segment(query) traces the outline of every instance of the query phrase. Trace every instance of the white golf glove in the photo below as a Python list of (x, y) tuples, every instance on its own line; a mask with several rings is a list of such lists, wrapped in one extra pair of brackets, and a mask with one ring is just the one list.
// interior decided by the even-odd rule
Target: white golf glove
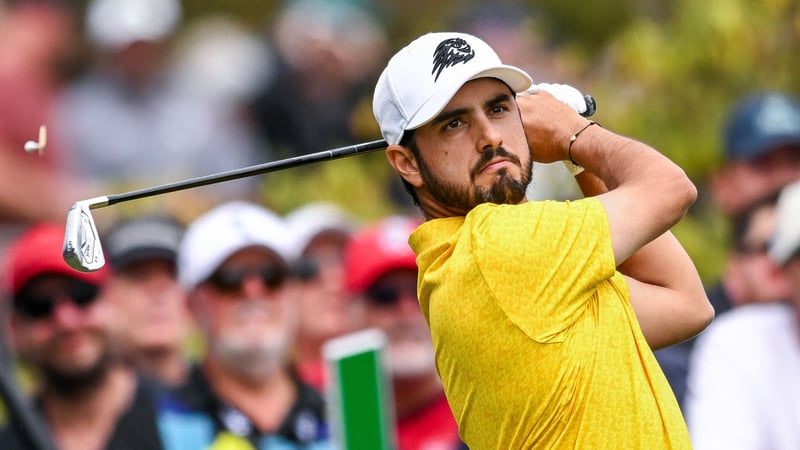
[(527, 95), (542, 91), (548, 92), (561, 102), (569, 106), (575, 110), (580, 114), (586, 113), (587, 109), (586, 101), (583, 94), (574, 87), (564, 84), (559, 84), (539, 83), (541, 84), (536, 84), (527, 90), (518, 94), (521, 95)]
[[(547, 92), (563, 103), (572, 108), (580, 114), (586, 113), (588, 108), (584, 95), (574, 87), (564, 84), (557, 84), (542, 83), (534, 85), (529, 89), (518, 94), (519, 95), (529, 95), (541, 91)], [(569, 161), (563, 161), (564, 166), (571, 175), (575, 176), (583, 172), (584, 168)]]

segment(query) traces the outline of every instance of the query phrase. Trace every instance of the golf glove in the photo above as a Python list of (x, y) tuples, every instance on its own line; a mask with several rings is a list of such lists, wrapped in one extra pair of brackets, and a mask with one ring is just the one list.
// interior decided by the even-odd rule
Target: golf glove
[(583, 94), (574, 87), (564, 84), (559, 84), (539, 83), (541, 84), (536, 84), (527, 90), (520, 93), (522, 95), (532, 94), (541, 91), (547, 92), (563, 103), (569, 106), (582, 115), (587, 112), (587, 104)]

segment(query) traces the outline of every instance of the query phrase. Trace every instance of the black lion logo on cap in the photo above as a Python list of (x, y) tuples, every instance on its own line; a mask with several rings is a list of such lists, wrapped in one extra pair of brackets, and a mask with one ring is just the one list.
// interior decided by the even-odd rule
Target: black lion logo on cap
[(451, 38), (441, 42), (434, 51), (432, 74), (436, 73), (434, 81), (437, 81), (439, 76), (444, 69), (455, 65), (459, 63), (466, 63), (475, 56), (475, 52), (465, 40), (461, 38)]

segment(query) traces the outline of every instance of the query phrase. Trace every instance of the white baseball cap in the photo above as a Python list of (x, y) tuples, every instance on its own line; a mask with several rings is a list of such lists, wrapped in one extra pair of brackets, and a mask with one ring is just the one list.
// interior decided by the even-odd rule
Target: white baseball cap
[(516, 92), (526, 91), (532, 84), (532, 78), (520, 68), (503, 64), (499, 57), (487, 43), (476, 37), (465, 33), (441, 32), (426, 34), (416, 39), (393, 56), (382, 73), (376, 85), (373, 100), (373, 111), (384, 138), (390, 145), (399, 143), (405, 130), (418, 128), (433, 119), (447, 104), (461, 87), (470, 80), (486, 77), (498, 78)]
[(199, 217), (190, 224), (185, 233), (178, 250), (178, 276), (180, 283), (188, 289), (192, 289), (205, 280), (232, 254), (247, 247), (258, 246), (266, 248), (277, 254), (287, 264), (295, 258), (296, 250), (295, 240), (287, 224), (281, 217), (269, 210), (256, 204), (239, 201), (232, 201), (216, 207)]
[(800, 220), (798, 220), (798, 212), (800, 212), (800, 180), (783, 188), (778, 199), (776, 212), (777, 218), (777, 223), (774, 238), (771, 243), (768, 250), (770, 257), (780, 264), (786, 264), (800, 248)]
[(136, 41), (160, 41), (171, 35), (177, 28), (182, 17), (182, 10), (181, 3), (177, 0), (92, 0), (87, 9), (87, 34), (95, 44), (107, 49), (116, 50), (127, 46)]
[(287, 222), (295, 234), (300, 252), (304, 252), (317, 236), (324, 233), (334, 233), (345, 238), (352, 234), (356, 228), (355, 220), (343, 209), (335, 203), (321, 201), (307, 204), (294, 210), (286, 216)]

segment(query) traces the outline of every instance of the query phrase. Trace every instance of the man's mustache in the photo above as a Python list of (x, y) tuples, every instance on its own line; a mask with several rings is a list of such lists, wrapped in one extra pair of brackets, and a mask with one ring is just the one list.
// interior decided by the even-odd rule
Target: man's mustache
[(502, 146), (497, 147), (497, 148), (483, 152), (480, 158), (473, 167), (470, 174), (472, 179), (474, 179), (483, 167), (487, 165), (491, 160), (497, 157), (505, 158), (518, 165), (522, 165), (518, 156), (505, 150)]

